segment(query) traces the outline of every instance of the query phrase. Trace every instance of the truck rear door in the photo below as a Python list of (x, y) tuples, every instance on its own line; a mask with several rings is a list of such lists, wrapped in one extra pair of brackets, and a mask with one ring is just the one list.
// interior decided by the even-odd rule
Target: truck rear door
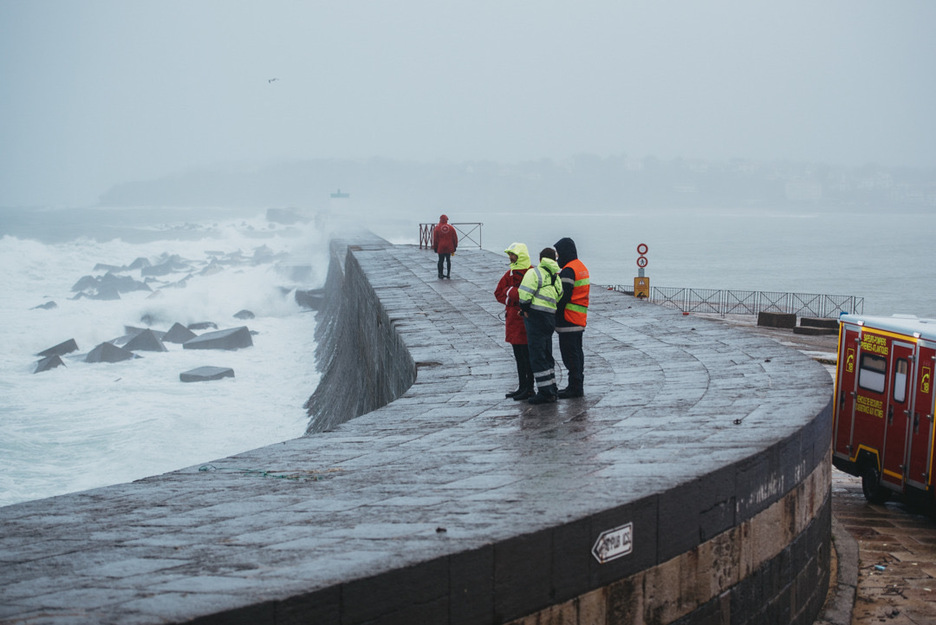
[(885, 436), (882, 463), (882, 481), (903, 488), (909, 455), (909, 439), (911, 415), (911, 371), (915, 346), (911, 343), (904, 342), (897, 339), (889, 339), (889, 377), (885, 413)]
[(911, 407), (912, 413), (907, 478), (909, 483), (918, 488), (927, 489), (932, 483), (933, 459), (934, 407), (933, 374), (936, 367), (936, 343), (922, 340), (918, 344), (917, 362), (915, 368), (916, 374), (911, 382), (913, 402)]
[(836, 394), (833, 437), (834, 453), (845, 459), (852, 459), (856, 450), (853, 446), (854, 428), (854, 411), (858, 361), (858, 348), (860, 344), (860, 326), (842, 323), (836, 377)]

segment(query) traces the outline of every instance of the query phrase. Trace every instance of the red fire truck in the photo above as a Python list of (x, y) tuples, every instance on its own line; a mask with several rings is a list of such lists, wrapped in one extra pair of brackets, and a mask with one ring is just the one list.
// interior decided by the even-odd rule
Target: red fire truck
[(895, 493), (932, 507), (936, 502), (934, 483), (934, 406), (933, 373), (936, 368), (936, 319), (921, 319), (910, 316), (879, 317), (842, 314), (840, 321), (833, 421), (833, 464), (842, 471), (861, 477), (864, 496), (869, 502), (882, 503)]

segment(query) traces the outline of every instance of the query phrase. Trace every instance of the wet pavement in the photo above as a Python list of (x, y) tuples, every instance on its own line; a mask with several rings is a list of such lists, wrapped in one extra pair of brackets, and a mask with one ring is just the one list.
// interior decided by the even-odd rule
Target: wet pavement
[(882, 623), (897, 625), (920, 625), (936, 623), (936, 521), (915, 509), (898, 502), (889, 502), (883, 505), (868, 504), (862, 494), (860, 479), (833, 469), (832, 485), (833, 493), (833, 513), (841, 526), (857, 543), (857, 562), (858, 582), (851, 623), (855, 625), (868, 625)]
[[(594, 291), (586, 343), (586, 398), (535, 407), (503, 398), (515, 382), (515, 367), (503, 337), (503, 311), (492, 292), (507, 263), (485, 251), (459, 251), (451, 280), (435, 280), (435, 255), (404, 246), (368, 242), (353, 246), (343, 312), (355, 330), (335, 343), (335, 355), (363, 369), (372, 361), (418, 374), (414, 383), (390, 403), (326, 431), (130, 483), (0, 508), (0, 622), (91, 624), (187, 622), (201, 616), (204, 622), (311, 622), (373, 623), (384, 617), (395, 622), (508, 622), (670, 560), (747, 522), (758, 527), (794, 506), (804, 471), (819, 481), (828, 452), (817, 430), (825, 426), (831, 389), (819, 366), (801, 354), (770, 341), (600, 289)], [(597, 537), (618, 526), (633, 527), (632, 553), (604, 564), (592, 556)], [(763, 531), (744, 554), (746, 564), (785, 562), (783, 533)], [(824, 495), (794, 520), (802, 524), (826, 522), (832, 505)], [(334, 386), (355, 398), (390, 378), (385, 372), (367, 384)], [(764, 460), (765, 450), (796, 455), (798, 466)], [(705, 586), (701, 602), (726, 590)], [(823, 538), (817, 529), (802, 540)]]
[[(844, 625), (930, 625), (936, 623), (936, 520), (921, 510), (898, 501), (890, 501), (883, 505), (872, 505), (863, 497), (860, 479), (833, 468), (832, 479), (833, 532), (837, 555), (838, 578), (838, 587), (830, 589), (830, 597), (838, 591), (840, 603), (847, 603), (848, 614), (825, 614), (817, 624)], [(837, 337), (833, 335), (799, 335), (787, 330), (756, 327), (755, 316), (734, 315), (723, 317), (712, 315), (699, 315), (741, 327), (799, 350), (824, 364), (833, 375)]]

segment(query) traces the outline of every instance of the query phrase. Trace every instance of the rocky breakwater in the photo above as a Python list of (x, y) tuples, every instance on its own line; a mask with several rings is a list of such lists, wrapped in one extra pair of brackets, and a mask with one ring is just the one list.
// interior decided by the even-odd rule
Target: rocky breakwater
[(594, 287), (586, 337), (586, 397), (537, 407), (503, 398), (515, 384), (513, 358), (503, 339), (503, 310), (491, 293), (506, 264), (502, 256), (478, 250), (458, 251), (450, 280), (436, 280), (435, 254), (364, 237), (336, 243), (328, 306), (320, 313), (322, 386), (309, 400), (314, 434), (129, 484), (0, 508), (0, 622), (117, 623), (474, 623), (813, 623), (828, 588), (831, 519), (829, 442), (831, 382), (819, 363), (774, 341)]

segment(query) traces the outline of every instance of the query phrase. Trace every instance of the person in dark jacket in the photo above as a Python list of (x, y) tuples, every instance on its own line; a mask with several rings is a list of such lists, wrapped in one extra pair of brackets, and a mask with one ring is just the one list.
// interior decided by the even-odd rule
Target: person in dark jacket
[[(438, 255), (438, 279), (446, 278), (450, 279), (451, 267), (451, 256), (455, 253), (458, 243), (458, 237), (454, 227), (448, 223), (448, 217), (444, 214), (440, 216), (440, 220), (433, 230), (432, 241), (432, 248)], [(445, 275), (443, 275), (443, 267), (444, 263), (446, 270)]]
[(568, 386), (557, 393), (559, 398), (583, 397), (584, 393), (584, 367), (583, 336), (586, 325), (590, 286), (589, 272), (586, 267), (578, 258), (576, 246), (572, 238), (561, 238), (555, 245), (559, 265), (562, 269), (559, 274), (563, 287), (562, 296), (557, 305), (556, 320), (556, 331), (558, 335), (561, 358), (568, 373)]
[(518, 386), (516, 390), (506, 393), (505, 397), (517, 400), (526, 400), (534, 395), (534, 381), (530, 361), (526, 330), (519, 303), (519, 287), (525, 274), (531, 268), (531, 263), (527, 246), (522, 243), (512, 243), (505, 251), (510, 261), (510, 268), (500, 279), (494, 293), (496, 300), (505, 306), (505, 340), (512, 345), (518, 376)]

